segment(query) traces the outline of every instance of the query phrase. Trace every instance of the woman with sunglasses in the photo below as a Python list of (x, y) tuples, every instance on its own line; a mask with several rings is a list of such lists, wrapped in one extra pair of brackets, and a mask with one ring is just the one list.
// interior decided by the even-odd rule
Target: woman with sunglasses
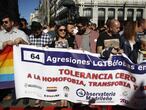
[[(57, 25), (55, 29), (56, 35), (56, 40), (50, 44), (48, 44), (48, 47), (59, 48), (69, 48), (69, 46), (67, 38), (68, 37), (67, 34), (66, 25), (62, 24), (58, 25)], [(54, 104), (54, 102), (57, 107), (68, 107), (68, 101), (66, 100), (60, 100), (62, 101), (57, 101), (53, 102), (53, 106)]]
[(67, 33), (66, 26), (62, 24), (63, 25), (57, 25), (56, 28), (55, 33), (56, 31), (56, 39), (53, 43), (52, 41), (52, 44), (47, 45), (50, 47), (59, 48), (69, 48), (69, 45), (67, 39)]

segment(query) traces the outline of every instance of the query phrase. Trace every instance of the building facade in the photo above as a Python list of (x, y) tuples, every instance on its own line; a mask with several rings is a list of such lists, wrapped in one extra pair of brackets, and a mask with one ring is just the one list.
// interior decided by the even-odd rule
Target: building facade
[(88, 17), (89, 18), (91, 22), (95, 23), (99, 26), (102, 26), (107, 20), (108, 19), (113, 18), (117, 19), (121, 21), (129, 20), (130, 19), (135, 21), (136, 19), (141, 18), (146, 18), (146, 0), (42, 0), (39, 7), (38, 16), (41, 22), (43, 23), (47, 23), (47, 25), (50, 21), (54, 21), (58, 23), (61, 22), (65, 22), (68, 20), (73, 19), (73, 20), (80, 16)]
[(77, 2), (77, 0), (51, 0), (49, 1), (50, 5), (50, 20), (53, 21), (53, 20), (58, 23), (65, 22), (68, 20), (73, 19), (77, 16), (77, 10), (78, 12), (76, 5), (75, 5)]
[(69, 19), (73, 19), (71, 18), (76, 17), (77, 10), (76, 10), (77, 8), (75, 4), (77, 3), (75, 1), (77, 0), (40, 0), (40, 3), (38, 9), (36, 10), (32, 13), (31, 12), (30, 18), (30, 22), (35, 21), (33, 20), (37, 21), (36, 20), (42, 23), (43, 24), (49, 24), (49, 22), (55, 21), (57, 23), (65, 22)]
[(79, 8), (79, 14), (80, 16), (84, 16), (89, 17), (90, 21), (94, 22), (95, 23), (99, 26), (104, 24), (108, 19), (113, 18), (117, 19), (121, 21), (132, 20), (134, 21), (139, 18), (146, 18), (146, 0), (78, 0), (77, 4)]

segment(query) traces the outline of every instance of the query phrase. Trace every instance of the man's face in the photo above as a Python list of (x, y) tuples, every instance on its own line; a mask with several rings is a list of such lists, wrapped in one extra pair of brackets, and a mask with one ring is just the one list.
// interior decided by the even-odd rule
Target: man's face
[(41, 29), (37, 29), (34, 33), (33, 31), (35, 37), (37, 37), (35, 38), (41, 37), (42, 31)]
[(120, 23), (118, 21), (114, 21), (116, 22), (110, 27), (110, 29), (113, 35), (114, 34), (118, 34), (120, 30)]
[(23, 21), (21, 21), (22, 29), (23, 29), (27, 28), (27, 24)]
[(87, 27), (82, 25), (83, 24), (78, 24), (77, 28), (78, 26), (78, 34), (81, 35), (85, 33)]
[(11, 31), (12, 27), (13, 27), (14, 23), (12, 20), (11, 22), (9, 18), (5, 18), (2, 20), (2, 24), (4, 25), (2, 25), (5, 30), (7, 31)]
[(74, 33), (74, 25), (70, 24), (69, 25), (68, 23), (67, 28), (68, 33), (73, 35)]

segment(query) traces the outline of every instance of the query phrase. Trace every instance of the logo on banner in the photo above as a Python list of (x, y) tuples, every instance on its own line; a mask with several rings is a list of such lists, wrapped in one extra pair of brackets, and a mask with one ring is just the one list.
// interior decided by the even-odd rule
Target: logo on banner
[(49, 92), (56, 92), (57, 91), (57, 87), (51, 86), (53, 87), (47, 87), (46, 91)]
[(93, 92), (85, 91), (84, 89), (80, 88), (76, 90), (76, 93), (78, 97), (85, 97), (87, 101), (88, 100), (95, 99), (97, 103), (98, 102), (107, 102), (107, 103), (112, 101), (113, 97), (117, 94), (113, 91), (109, 92)]
[(123, 94), (123, 96), (128, 96), (128, 91), (124, 91)]
[(44, 97), (59, 97), (60, 95), (59, 94), (51, 95), (44, 94)]
[(26, 89), (28, 87), (33, 88), (42, 89), (42, 87), (34, 84), (31, 84), (25, 83), (24, 86)]
[(84, 97), (86, 93), (86, 91), (84, 89), (80, 88), (76, 91), (77, 96), (82, 97)]
[(64, 97), (68, 97), (69, 89), (69, 87), (68, 86), (64, 86), (63, 89), (64, 93)]

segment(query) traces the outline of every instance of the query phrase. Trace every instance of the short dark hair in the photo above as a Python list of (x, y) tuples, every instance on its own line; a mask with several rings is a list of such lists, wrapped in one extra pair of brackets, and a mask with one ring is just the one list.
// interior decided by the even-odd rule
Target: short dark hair
[(28, 24), (26, 19), (24, 18), (20, 18), (20, 23), (22, 21), (26, 23), (24, 24)]
[(7, 15), (4, 15), (2, 18), (2, 20), (6, 18), (9, 18), (10, 21), (14, 21), (11, 16)]
[(89, 20), (87, 17), (79, 17), (77, 21), (78, 25), (80, 23), (84, 26), (89, 24), (90, 21)]
[(41, 29), (42, 27), (42, 26), (39, 22), (33, 21), (31, 25), (31, 29), (33, 32)]
[(74, 25), (75, 23), (73, 21), (69, 20), (68, 22), (67, 20), (67, 25)]
[(111, 20), (113, 20), (109, 18), (108, 20), (107, 18), (106, 25), (108, 27), (112, 26), (111, 25)]
[(49, 26), (51, 28), (55, 26), (57, 24), (53, 21), (50, 21)]

